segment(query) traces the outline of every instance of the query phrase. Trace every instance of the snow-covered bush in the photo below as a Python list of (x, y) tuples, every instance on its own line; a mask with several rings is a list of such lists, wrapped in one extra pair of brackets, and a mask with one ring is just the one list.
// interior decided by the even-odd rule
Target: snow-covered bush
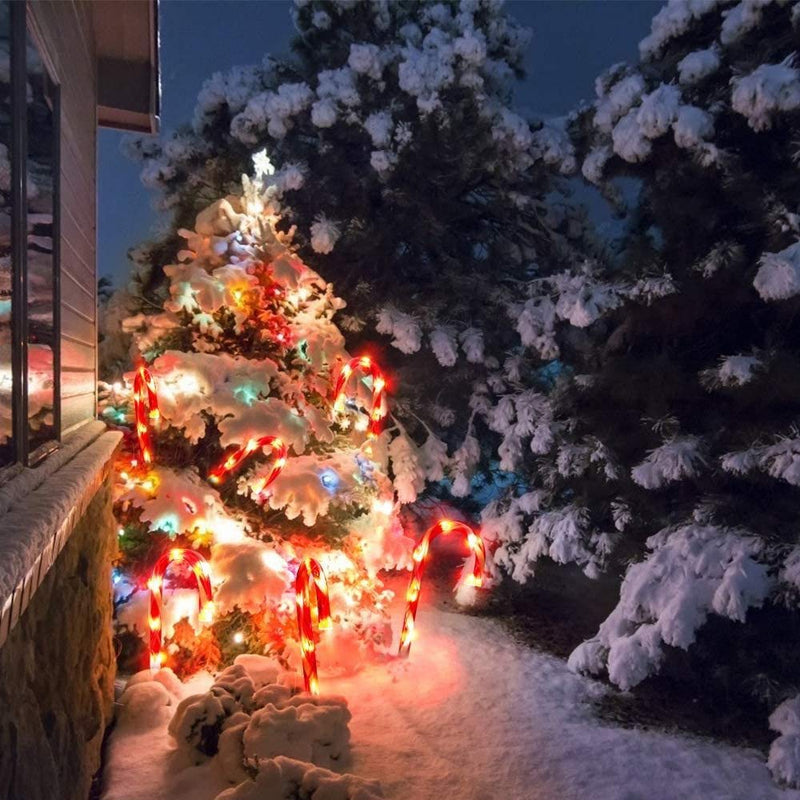
[(207, 693), (187, 696), (180, 702), (169, 725), (169, 733), (195, 764), (219, 754), (227, 776), (233, 781), (246, 766), (281, 755), (330, 768), (343, 760), (349, 751), (349, 712), (344, 698), (299, 694), (291, 685), (297, 681), (296, 673), (285, 673), (275, 668), (275, 683), (266, 683), (257, 688), (248, 668), (257, 659), (276, 665), (269, 659), (251, 656), (220, 672)]
[(298, 691), (298, 674), (284, 671), (274, 659), (252, 654), (238, 656), (234, 665), (220, 672), (205, 692), (194, 694), (167, 668), (154, 673), (148, 670), (133, 675), (120, 698), (118, 718), (110, 755), (110, 769), (114, 775), (131, 760), (130, 751), (144, 754), (164, 747), (159, 740), (165, 725), (178, 750), (169, 752), (171, 766), (180, 782), (182, 769), (196, 774), (188, 780), (203, 780), (201, 770), (191, 765), (210, 764), (230, 787), (217, 795), (215, 800), (377, 800), (383, 796), (378, 782), (340, 772), (349, 751), (349, 712), (344, 698), (312, 695)]
[(351, 775), (339, 775), (303, 762), (281, 756), (274, 759), (258, 762), (256, 778), (243, 782), (234, 788), (224, 791), (217, 796), (216, 800), (378, 800), (383, 797), (379, 783)]

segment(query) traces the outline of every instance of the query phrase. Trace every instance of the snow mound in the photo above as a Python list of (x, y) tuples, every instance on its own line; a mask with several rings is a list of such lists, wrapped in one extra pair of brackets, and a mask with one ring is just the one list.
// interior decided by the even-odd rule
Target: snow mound
[[(398, 800), (462, 800), (558, 798), (565, 800), (671, 800), (700, 797), (706, 800), (799, 800), (800, 792), (776, 788), (759, 753), (694, 737), (637, 728), (622, 728), (596, 718), (593, 711), (596, 699), (610, 691), (599, 683), (569, 673), (562, 661), (517, 643), (496, 621), (457, 614), (430, 605), (420, 617), (421, 635), (407, 661), (368, 666), (357, 674), (325, 681), (338, 694), (345, 694), (350, 702), (353, 763), (346, 768), (360, 776), (380, 779), (384, 796)], [(103, 800), (299, 800), (372, 800), (383, 796), (375, 783), (278, 757), (252, 766), (248, 773), (232, 782), (221, 774), (221, 754), (196, 767), (181, 762), (164, 727), (135, 736), (119, 723), (111, 734)], [(277, 666), (264, 657), (249, 656), (267, 677)], [(288, 691), (269, 678), (265, 691)], [(403, 603), (399, 599), (394, 620), (399, 624)], [(183, 686), (183, 692), (196, 693), (199, 689)]]
[(348, 726), (350, 715), (345, 699), (338, 697), (316, 697), (304, 694), (287, 697), (289, 691), (276, 693), (263, 692), (260, 701), (268, 698), (272, 701), (254, 712), (242, 735), (244, 757), (249, 762), (272, 758), (281, 755), (322, 766), (333, 767), (349, 753), (349, 733)]
[[(328, 767), (344, 760), (349, 754), (349, 729), (350, 713), (344, 698), (313, 696), (305, 693), (295, 694), (291, 686), (295, 678), (294, 673), (284, 673), (271, 659), (250, 655), (220, 673), (207, 692), (186, 697), (179, 703), (168, 729), (181, 751), (196, 765), (219, 754), (223, 773), (233, 782), (242, 778), (245, 766), (266, 759), (284, 756)], [(254, 675), (260, 686), (257, 690)]]
[(339, 775), (287, 757), (279, 757), (259, 762), (257, 777), (253, 780), (246, 780), (234, 788), (226, 790), (219, 794), (215, 800), (373, 800), (383, 797), (378, 782), (365, 780), (352, 775)]

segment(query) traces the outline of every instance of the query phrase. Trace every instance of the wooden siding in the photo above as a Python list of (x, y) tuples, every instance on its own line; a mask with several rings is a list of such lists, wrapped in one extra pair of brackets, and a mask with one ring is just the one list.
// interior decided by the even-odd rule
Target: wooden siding
[(28, 4), (29, 19), (46, 61), (61, 89), (61, 354), (62, 433), (95, 417), (97, 315), (96, 264), (96, 131), (97, 73), (91, 3), (77, 0), (38, 0)]

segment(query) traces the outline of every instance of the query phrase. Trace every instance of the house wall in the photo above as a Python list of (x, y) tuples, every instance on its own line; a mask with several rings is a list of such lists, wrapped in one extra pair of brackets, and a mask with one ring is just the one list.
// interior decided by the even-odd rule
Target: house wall
[(97, 294), (96, 259), (96, 138), (97, 68), (91, 3), (72, 0), (38, 0), (28, 4), (29, 23), (36, 35), (49, 69), (61, 87), (61, 350), (62, 434), (94, 417), (96, 405)]
[(116, 552), (116, 527), (112, 513), (108, 463), (118, 437), (94, 421), (96, 404), (96, 127), (97, 71), (91, 3), (72, 0), (28, 0), (27, 19), (47, 67), (61, 88), (60, 192), (61, 326), (62, 447), (34, 470), (26, 470), (0, 489), (3, 510), (0, 519), (0, 800), (86, 800), (94, 773), (99, 767), (103, 734), (112, 717), (115, 662), (111, 623), (111, 565)]
[(110, 479), (106, 481), (95, 496), (0, 652), (0, 799), (5, 800), (85, 800), (98, 767), (104, 731), (111, 720), (115, 658), (111, 632), (110, 562), (116, 550), (115, 526), (111, 510)]

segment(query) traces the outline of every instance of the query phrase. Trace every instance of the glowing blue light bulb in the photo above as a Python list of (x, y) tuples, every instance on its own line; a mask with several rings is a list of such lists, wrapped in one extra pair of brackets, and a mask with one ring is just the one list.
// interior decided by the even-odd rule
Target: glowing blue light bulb
[(337, 473), (329, 468), (322, 471), (320, 475), (320, 481), (322, 485), (328, 492), (333, 493), (336, 491), (340, 483), (340, 479)]

